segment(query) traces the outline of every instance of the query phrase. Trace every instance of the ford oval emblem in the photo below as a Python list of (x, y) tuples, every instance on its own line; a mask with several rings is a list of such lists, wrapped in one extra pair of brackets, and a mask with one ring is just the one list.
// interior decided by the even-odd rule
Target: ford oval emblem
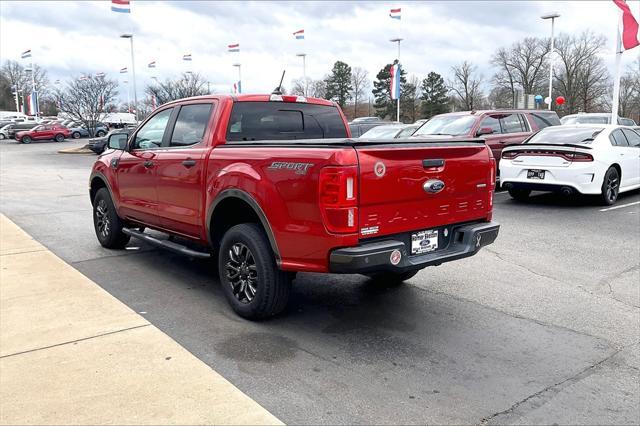
[(434, 179), (432, 179), (427, 181), (423, 184), (423, 188), (425, 192), (432, 193), (437, 193), (441, 192), (445, 187), (445, 183), (440, 180)]

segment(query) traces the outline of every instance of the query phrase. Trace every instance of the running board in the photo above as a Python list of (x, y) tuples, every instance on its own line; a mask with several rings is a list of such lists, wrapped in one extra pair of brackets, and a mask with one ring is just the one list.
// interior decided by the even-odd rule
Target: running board
[(137, 230), (127, 228), (123, 228), (122, 232), (130, 236), (144, 241), (150, 244), (167, 249), (182, 255), (197, 258), (211, 258), (211, 254), (209, 253), (193, 250), (182, 245), (171, 241), (158, 239)]

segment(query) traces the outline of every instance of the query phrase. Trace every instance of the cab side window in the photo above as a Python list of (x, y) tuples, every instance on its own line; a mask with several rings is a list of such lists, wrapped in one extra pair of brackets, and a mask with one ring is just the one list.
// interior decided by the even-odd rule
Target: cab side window
[(173, 107), (160, 112), (147, 121), (136, 134), (132, 149), (140, 149), (144, 150), (149, 149), (153, 149), (161, 147), (164, 133), (173, 110)]
[(480, 127), (480, 129), (485, 128), (490, 128), (493, 130), (493, 134), (498, 134), (502, 133), (502, 128), (501, 130), (499, 119), (495, 117), (491, 116), (486, 116), (482, 121)]
[(613, 146), (622, 147), (628, 147), (629, 145), (626, 138), (620, 129), (618, 129), (613, 131), (610, 135), (610, 141)]
[(511, 114), (504, 116), (501, 120), (503, 133), (516, 133), (527, 132), (528, 128), (521, 118), (519, 114)]
[(180, 147), (193, 145), (202, 141), (211, 113), (212, 108), (212, 104), (191, 104), (182, 106), (178, 115), (171, 138), (170, 146), (175, 147)]

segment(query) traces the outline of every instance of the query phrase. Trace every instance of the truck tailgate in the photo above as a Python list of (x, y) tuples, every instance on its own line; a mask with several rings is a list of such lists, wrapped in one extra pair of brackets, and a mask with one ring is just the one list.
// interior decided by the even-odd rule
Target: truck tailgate
[(359, 221), (361, 238), (376, 237), (412, 231), (424, 230), (450, 224), (490, 218), (493, 186), (493, 161), (485, 144), (477, 141), (440, 143), (406, 143), (398, 142), (386, 144), (356, 145), (360, 172), (359, 193)]

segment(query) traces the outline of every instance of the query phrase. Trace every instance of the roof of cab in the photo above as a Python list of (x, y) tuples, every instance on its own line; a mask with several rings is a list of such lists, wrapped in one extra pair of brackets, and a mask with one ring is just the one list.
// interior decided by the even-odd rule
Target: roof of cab
[[(166, 105), (174, 104), (186, 101), (201, 100), (211, 100), (215, 99), (222, 100), (230, 99), (234, 102), (267, 102), (271, 101), (271, 94), (237, 94), (239, 95), (221, 94), (219, 95), (214, 94), (208, 95), (198, 96), (180, 99), (166, 103)], [(324, 99), (300, 96), (294, 95), (278, 95), (282, 96), (285, 102), (295, 103), (295, 102), (329, 106), (335, 106), (335, 102)], [(274, 100), (273, 102), (283, 102)], [(287, 98), (293, 99), (288, 101)], [(305, 99), (303, 101), (299, 99)]]

